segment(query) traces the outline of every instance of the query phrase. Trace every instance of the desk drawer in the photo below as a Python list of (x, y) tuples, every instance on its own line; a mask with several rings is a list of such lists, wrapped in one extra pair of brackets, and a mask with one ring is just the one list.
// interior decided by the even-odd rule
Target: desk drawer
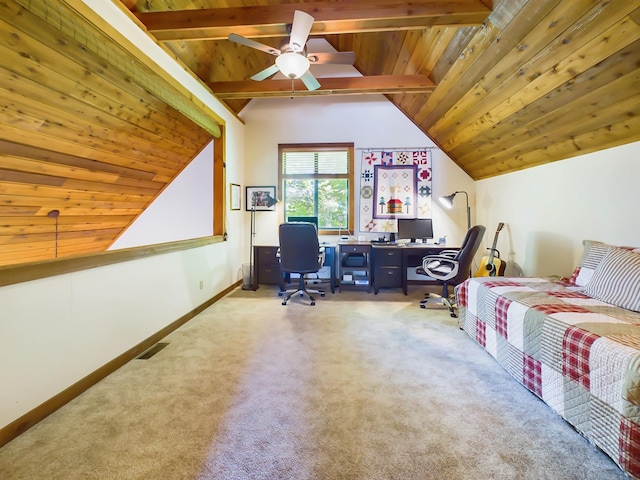
[(258, 284), (279, 284), (281, 272), (279, 264), (271, 265), (261, 264), (258, 269)]
[(340, 252), (344, 254), (345, 253), (363, 253), (368, 254), (370, 249), (370, 245), (340, 245)]
[(375, 254), (374, 261), (376, 265), (383, 266), (402, 266), (402, 251), (397, 248), (392, 248), (384, 249), (380, 248), (375, 250)]
[(391, 267), (376, 267), (374, 274), (374, 282), (376, 289), (380, 288), (395, 287), (399, 287), (398, 288), (402, 286), (402, 271), (401, 267), (389, 266)]
[(277, 257), (278, 247), (265, 246), (256, 247), (257, 256), (256, 263), (266, 265), (274, 265), (279, 264), (279, 260)]

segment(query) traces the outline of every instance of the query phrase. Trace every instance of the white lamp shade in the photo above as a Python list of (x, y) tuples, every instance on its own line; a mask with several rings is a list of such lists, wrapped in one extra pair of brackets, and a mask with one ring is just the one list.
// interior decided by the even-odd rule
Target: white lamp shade
[(304, 56), (302, 54), (289, 52), (291, 53), (283, 53), (276, 58), (275, 62), (281, 72), (287, 77), (293, 79), (299, 78), (309, 69), (310, 63), (308, 59)]

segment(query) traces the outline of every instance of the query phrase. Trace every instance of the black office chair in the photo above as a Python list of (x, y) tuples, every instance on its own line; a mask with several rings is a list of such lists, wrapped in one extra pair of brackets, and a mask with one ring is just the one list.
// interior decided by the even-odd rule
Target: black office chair
[(315, 305), (315, 297), (311, 294), (318, 294), (323, 298), (326, 293), (322, 290), (312, 290), (306, 288), (305, 275), (318, 272), (324, 262), (324, 250), (320, 250), (317, 229), (313, 223), (303, 222), (290, 222), (279, 225), (279, 241), (280, 247), (279, 252), (280, 264), (282, 273), (299, 275), (299, 282), (297, 288), (284, 291), (281, 285), (280, 296), (287, 295), (281, 305), (285, 305), (295, 294), (306, 294), (311, 301), (311, 306)]
[(449, 287), (454, 287), (470, 277), (472, 261), (479, 247), (486, 230), (485, 226), (477, 225), (470, 228), (467, 232), (459, 250), (446, 250), (437, 255), (428, 255), (423, 257), (422, 266), (416, 267), (416, 274), (425, 275), (433, 279), (437, 285), (442, 285), (442, 295), (428, 293), (420, 303), (421, 308), (426, 308), (427, 303), (434, 302), (444, 303), (449, 310), (452, 317), (456, 317), (455, 306), (455, 301)]

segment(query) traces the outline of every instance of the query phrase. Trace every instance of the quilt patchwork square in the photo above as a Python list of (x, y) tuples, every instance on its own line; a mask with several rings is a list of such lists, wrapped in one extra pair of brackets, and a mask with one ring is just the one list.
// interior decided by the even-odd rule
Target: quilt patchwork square
[(480, 320), (476, 318), (476, 331), (475, 336), (477, 343), (479, 343), (483, 348), (486, 347), (486, 324)]
[(591, 348), (594, 342), (600, 337), (581, 328), (573, 326), (569, 326), (565, 332), (563, 343), (563, 374), (570, 379), (575, 381), (582, 385), (586, 390), (590, 390), (590, 364), (589, 360)]
[(507, 313), (512, 301), (506, 298), (501, 296), (496, 299), (495, 306), (495, 324), (496, 332), (504, 338), (508, 340), (507, 321)]
[(541, 362), (523, 353), (523, 368), (522, 375), (523, 373), (522, 381), (524, 386), (541, 398), (542, 398), (542, 371)]
[(621, 467), (631, 475), (637, 478), (640, 478), (640, 427), (623, 416), (620, 425), (619, 450), (619, 463)]

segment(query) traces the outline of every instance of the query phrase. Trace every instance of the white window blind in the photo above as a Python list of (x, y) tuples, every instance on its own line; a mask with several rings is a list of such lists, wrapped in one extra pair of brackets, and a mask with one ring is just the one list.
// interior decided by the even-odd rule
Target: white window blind
[(296, 175), (304, 176), (309, 175), (345, 175), (349, 173), (349, 151), (297, 151), (293, 152), (283, 152), (283, 173), (285, 177)]

